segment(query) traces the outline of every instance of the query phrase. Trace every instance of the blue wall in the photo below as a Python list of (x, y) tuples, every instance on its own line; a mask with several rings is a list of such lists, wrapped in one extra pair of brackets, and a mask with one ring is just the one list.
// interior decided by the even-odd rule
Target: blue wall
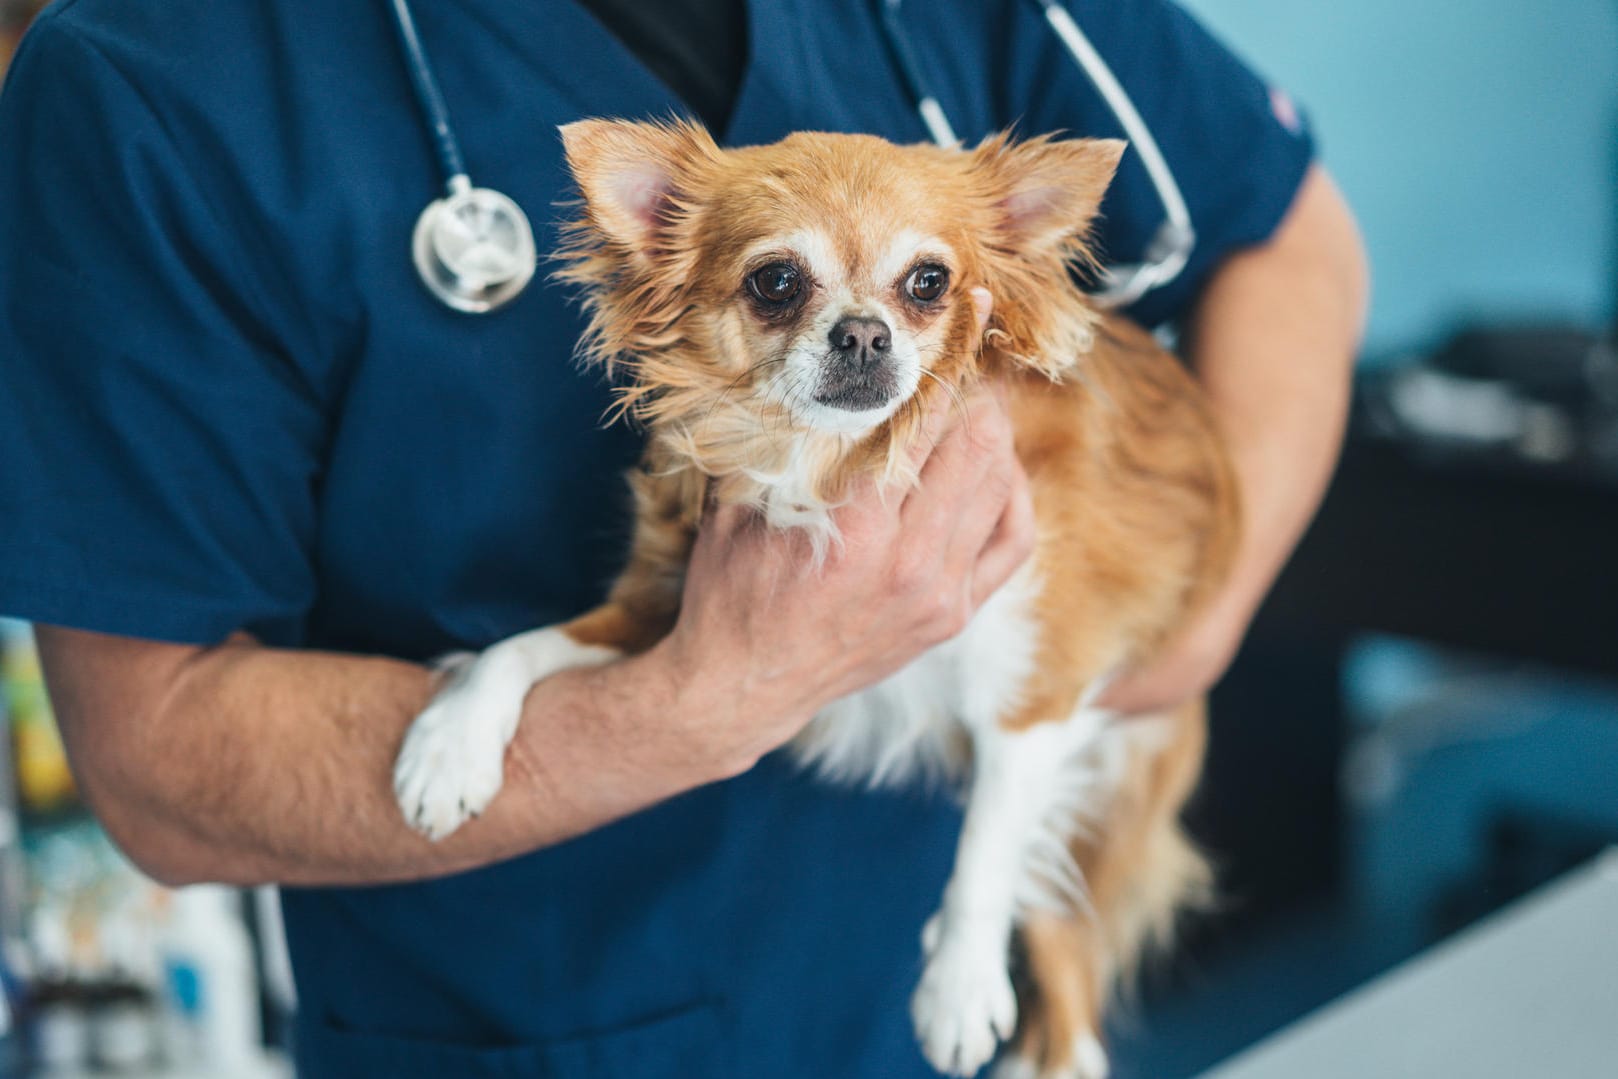
[(1618, 0), (1181, 0), (1230, 45), (1306, 105), (1321, 137), (1323, 156), (1360, 215), (1372, 256), (1376, 286), (1368, 354), (1425, 344), (1462, 319), (1549, 318), (1599, 326), (1612, 317), (1618, 271)]

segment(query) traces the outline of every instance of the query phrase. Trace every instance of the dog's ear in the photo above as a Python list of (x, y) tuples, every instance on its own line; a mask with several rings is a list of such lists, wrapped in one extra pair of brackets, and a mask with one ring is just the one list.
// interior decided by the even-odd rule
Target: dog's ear
[(1118, 140), (1038, 138), (1019, 143), (1004, 134), (989, 138), (972, 152), (969, 165), (989, 214), (989, 242), (984, 249), (984, 284), (993, 295), (994, 307), (985, 339), (1020, 365), (1039, 371), (1054, 380), (1064, 377), (1093, 346), (1097, 316), (1074, 285), (1070, 272), (1073, 263), (1090, 264), (1092, 257), (1085, 240), (1126, 145)]
[(644, 255), (658, 248), (659, 234), (666, 227), (689, 180), (703, 164), (715, 160), (720, 151), (702, 126), (684, 121), (653, 123), (616, 120), (583, 120), (560, 127), (567, 164), (583, 196), (589, 221), (607, 239)]
[(1082, 139), (1060, 140), (1041, 138), (1014, 143), (1006, 133), (986, 140), (973, 151), (975, 169), (986, 178), (1003, 242), (1011, 250), (1037, 256), (1068, 245), (1073, 238), (1083, 236), (1093, 221), (1127, 144), (1117, 139)]

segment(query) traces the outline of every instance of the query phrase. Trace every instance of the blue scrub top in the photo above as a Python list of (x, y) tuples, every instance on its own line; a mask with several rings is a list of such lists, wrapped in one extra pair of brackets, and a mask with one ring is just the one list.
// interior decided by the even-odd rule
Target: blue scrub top
[[(639, 451), (631, 429), (600, 427), (607, 389), (569, 359), (581, 322), (564, 289), (540, 279), (500, 314), (467, 318), (427, 297), (408, 258), (412, 222), (440, 184), (383, 2), (61, 0), (26, 37), (0, 100), (0, 610), (19, 617), (147, 638), (210, 643), (241, 627), (270, 644), (426, 657), (566, 618), (598, 601), (625, 551), (626, 502), (619, 476)], [(286, 890), (285, 913), (301, 998), (298, 1051), (305, 1076), (536, 1076), (653, 1079), (929, 1076), (912, 1039), (906, 1001), (919, 970), (918, 932), (947, 878), (959, 816), (938, 792), (862, 793), (824, 787), (775, 756), (741, 778), (705, 788), (569, 843), (455, 878), (399, 886)], [(560, 0), (415, 0), (416, 13), (476, 180), (512, 194), (535, 218), (541, 250), (553, 246), (565, 178), (556, 126), (584, 116), (664, 116), (680, 103), (578, 5)], [(1311, 144), (1264, 84), (1164, 0), (1083, 0), (1072, 7), (1151, 125), (1185, 192), (1202, 242), (1186, 275), (1135, 309), (1149, 323), (1181, 311), (1217, 258), (1273, 231), (1309, 164)], [(751, 0), (750, 59), (725, 142), (762, 143), (805, 127), (926, 138), (878, 31), (877, 3)], [(904, 12), (920, 62), (967, 141), (1015, 122), (1023, 131), (1117, 135), (1117, 125), (1028, 2), (929, 0)], [(1104, 207), (1104, 250), (1134, 259), (1162, 213), (1133, 157)]]

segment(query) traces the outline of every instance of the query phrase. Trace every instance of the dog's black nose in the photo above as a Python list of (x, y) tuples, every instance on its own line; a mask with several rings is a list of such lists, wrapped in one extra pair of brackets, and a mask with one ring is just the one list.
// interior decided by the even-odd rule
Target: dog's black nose
[(832, 349), (846, 360), (860, 367), (866, 366), (880, 359), (891, 347), (891, 331), (888, 325), (880, 319), (865, 317), (845, 317), (837, 322), (830, 331), (828, 336)]

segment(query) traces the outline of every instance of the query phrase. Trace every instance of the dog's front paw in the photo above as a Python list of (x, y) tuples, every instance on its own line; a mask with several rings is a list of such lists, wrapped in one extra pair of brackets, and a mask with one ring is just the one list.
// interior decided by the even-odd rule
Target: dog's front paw
[(995, 932), (958, 925), (947, 926), (937, 915), (924, 931), (924, 947), (930, 958), (911, 1002), (912, 1017), (923, 1053), (936, 1070), (954, 1076), (972, 1076), (992, 1058), (1001, 1040), (1012, 1035), (1017, 1019), (1016, 997), (1007, 969), (1005, 944)]
[(413, 722), (405, 738), (394, 767), (394, 793), (405, 818), (414, 829), (433, 840), (442, 839), (485, 809), (502, 785), (505, 749), (523, 703), (523, 690), (476, 678), (476, 662), (462, 663), (432, 702)]

